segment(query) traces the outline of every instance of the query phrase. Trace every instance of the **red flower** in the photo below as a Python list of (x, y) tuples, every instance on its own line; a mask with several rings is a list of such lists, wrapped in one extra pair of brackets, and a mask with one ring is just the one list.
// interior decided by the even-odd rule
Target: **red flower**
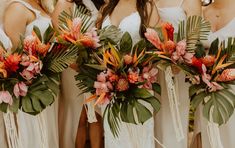
[(19, 68), (19, 64), (21, 60), (21, 55), (19, 55), (15, 53), (16, 54), (12, 54), (8, 56), (4, 62), (5, 67), (6, 69), (9, 73), (16, 72)]
[(173, 28), (172, 24), (168, 23), (164, 23), (166, 24), (163, 24), (163, 28), (166, 29), (169, 40), (173, 41), (174, 37), (174, 26)]
[(207, 67), (212, 66), (214, 65), (215, 61), (215, 56), (207, 55), (209, 56), (206, 56), (201, 59), (203, 64)]
[(203, 63), (201, 59), (198, 59), (195, 57), (192, 58), (192, 63), (191, 64), (198, 69), (200, 73), (203, 73), (203, 71), (202, 67)]

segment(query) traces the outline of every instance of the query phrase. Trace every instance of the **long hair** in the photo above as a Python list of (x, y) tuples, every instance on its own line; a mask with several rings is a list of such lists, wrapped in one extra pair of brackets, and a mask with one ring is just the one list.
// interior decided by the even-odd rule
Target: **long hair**
[[(146, 26), (148, 26), (150, 21), (150, 18), (152, 14), (154, 4), (153, 3), (151, 0), (137, 0), (136, 3), (136, 7), (141, 19), (141, 23), (139, 31), (141, 36), (143, 36), (145, 31)], [(117, 4), (118, 4), (119, 0), (108, 0), (108, 2), (100, 9), (101, 14), (98, 19), (97, 22), (97, 28), (101, 28), (102, 26), (102, 24), (105, 18), (112, 13)], [(151, 4), (148, 6), (151, 6), (151, 10), (149, 11), (147, 6), (149, 5), (147, 4)]]
[[(96, 7), (98, 11), (105, 2), (103, 1), (105, 0), (91, 0), (94, 4)], [(71, 2), (75, 2), (77, 6), (78, 5), (79, 7), (79, 5), (83, 5), (84, 6), (83, 2), (81, 1), (83, 0), (71, 0)]]

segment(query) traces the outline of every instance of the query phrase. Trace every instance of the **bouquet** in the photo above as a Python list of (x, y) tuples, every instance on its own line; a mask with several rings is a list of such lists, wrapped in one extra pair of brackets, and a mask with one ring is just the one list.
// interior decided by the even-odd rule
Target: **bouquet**
[(217, 39), (212, 43), (208, 51), (203, 48), (204, 47), (199, 46), (197, 51), (192, 59), (191, 63), (186, 66), (191, 67), (186, 70), (190, 79), (191, 84), (192, 84), (189, 91), (190, 95), (192, 101), (191, 102), (194, 108), (197, 108), (200, 103), (203, 103), (203, 115), (210, 121), (218, 124), (219, 125), (226, 123), (229, 119), (233, 113), (235, 105), (234, 103), (235, 99), (234, 91), (235, 69), (234, 70), (235, 62), (235, 39), (229, 38), (227, 42), (222, 42), (219, 46), (219, 40)]
[[(141, 46), (138, 44), (132, 48), (132, 40), (129, 34), (125, 33), (118, 44), (114, 45), (110, 43), (102, 49), (102, 53), (93, 53), (93, 60), (96, 62), (84, 64), (76, 78), (79, 82), (78, 86), (86, 92), (91, 92), (93, 95), (86, 101), (96, 100), (96, 105), (105, 105), (105, 109), (104, 116), (106, 116), (112, 132), (114, 136), (118, 136), (119, 128), (119, 121), (136, 124), (142, 124), (153, 116), (153, 109), (157, 112), (160, 108), (160, 102), (151, 92), (156, 91), (154, 92), (160, 93), (160, 87), (157, 82), (157, 78), (158, 70), (156, 67), (156, 63), (151, 56), (145, 54), (145, 48), (139, 48)], [(151, 108), (150, 108), (145, 104), (151, 105)], [(141, 45), (143, 47), (146, 45)]]
[(0, 79), (1, 83), (0, 88), (0, 108), (3, 112), (7, 112), (8, 107), (11, 111), (16, 112), (20, 109), (25, 112), (30, 114), (35, 115), (39, 113), (48, 106), (52, 104), (57, 96), (59, 92), (59, 76), (60, 72), (64, 70), (67, 66), (71, 64), (71, 59), (74, 55), (74, 50), (67, 50), (67, 47), (62, 47), (61, 45), (53, 43), (54, 37), (54, 30), (50, 25), (43, 35), (40, 31), (35, 25), (32, 34), (27, 36), (23, 37), (20, 45), (14, 52), (10, 53), (5, 49), (1, 48), (0, 51)]

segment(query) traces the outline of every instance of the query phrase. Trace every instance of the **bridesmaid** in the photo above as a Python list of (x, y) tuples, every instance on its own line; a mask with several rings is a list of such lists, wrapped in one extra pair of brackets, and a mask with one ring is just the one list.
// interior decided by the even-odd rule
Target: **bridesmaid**
[[(154, 6), (153, 0), (107, 0), (107, 4), (101, 9), (101, 16), (97, 22), (98, 29), (106, 26), (113, 25), (117, 26), (124, 32), (129, 32), (133, 40), (133, 44), (137, 43), (143, 36), (145, 31), (145, 27), (157, 25), (159, 19), (158, 18), (157, 10)], [(135, 125), (130, 123), (120, 122), (120, 130), (119, 137), (114, 137), (111, 132), (106, 119), (104, 119), (105, 143), (105, 147), (108, 148), (155, 148), (154, 137), (154, 122), (152, 117), (146, 123), (142, 124)]]
[[(57, 98), (54, 104), (44, 110), (43, 112), (36, 116), (29, 115), (21, 111), (18, 112), (17, 117), (18, 126), (19, 132), (19, 138), (22, 144), (22, 148), (59, 148), (58, 141), (58, 125), (57, 120), (58, 115), (57, 104)], [(5, 12), (4, 25), (4, 30), (11, 40), (13, 45), (13, 49), (15, 49), (19, 43), (21, 35), (30, 35), (33, 30), (33, 26), (37, 26), (43, 34), (47, 27), (51, 24), (51, 20), (44, 10), (41, 6), (40, 0), (11, 0), (10, 3)]]
[[(99, 114), (95, 113), (94, 109), (93, 104), (88, 104), (84, 105), (84, 100), (90, 96), (87, 94), (85, 94), (78, 96), (81, 91), (76, 85), (77, 82), (74, 80), (74, 76), (77, 74), (76, 70), (76, 66), (75, 64), (62, 73), (62, 93), (60, 101), (60, 116), (59, 120), (60, 128), (60, 147), (65, 148), (70, 147), (83, 148), (85, 147), (86, 139), (88, 134), (87, 131), (87, 124), (89, 127), (88, 131), (90, 136), (91, 148), (101, 148), (103, 141), (103, 134), (102, 119)], [(82, 5), (87, 7), (91, 12), (92, 17), (95, 22), (100, 6), (105, 2), (102, 0), (83, 0), (85, 1), (79, 0), (69, 1), (63, 0), (59, 0), (53, 13), (53, 22), (56, 28), (58, 28), (58, 16), (63, 10), (67, 11), (67, 10), (75, 5)]]
[[(220, 42), (225, 41), (230, 37), (235, 37), (235, 17), (234, 0), (215, 0), (213, 3), (208, 6), (204, 8), (203, 13), (204, 17), (209, 21), (210, 21), (212, 27), (211, 29), (211, 33), (208, 38), (209, 45), (214, 39), (219, 38)], [(235, 132), (235, 115), (233, 114), (228, 122), (220, 127), (220, 135), (223, 147), (226, 148), (233, 148), (235, 144), (235, 140), (234, 139), (235, 135), (234, 130)], [(207, 129), (207, 120), (203, 117), (202, 112), (202, 110), (198, 111), (200, 112), (197, 117), (200, 122), (197, 122), (195, 126), (201, 130), (202, 142), (202, 147), (208, 148), (212, 148), (209, 142), (209, 139)], [(235, 90), (235, 88), (232, 89)], [(217, 147), (220, 148), (222, 147)]]
[[(188, 142), (188, 124), (190, 103), (188, 91), (189, 85), (185, 81), (185, 75), (180, 71), (173, 67), (172, 68), (173, 74), (175, 74), (174, 79), (175, 83), (176, 93), (179, 99), (179, 111), (180, 119), (182, 123), (183, 139), (177, 139), (175, 132), (169, 103), (169, 99), (167, 93), (167, 89), (165, 77), (165, 72), (161, 71), (159, 76), (160, 83), (162, 88), (161, 99), (162, 106), (160, 111), (157, 115), (155, 120), (156, 122), (156, 134), (160, 141), (167, 147), (172, 148), (170, 147), (179, 148), (187, 148)], [(201, 16), (201, 0), (156, 0), (155, 2), (161, 21), (166, 22), (171, 22), (175, 29), (174, 31), (178, 33), (178, 25), (180, 21), (185, 20), (188, 16), (197, 15)]]

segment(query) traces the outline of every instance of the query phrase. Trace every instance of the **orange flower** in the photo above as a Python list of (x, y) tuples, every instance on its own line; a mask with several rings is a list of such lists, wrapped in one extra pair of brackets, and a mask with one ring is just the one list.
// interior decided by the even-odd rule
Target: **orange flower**
[(4, 78), (8, 77), (7, 76), (7, 71), (5, 70), (5, 66), (3, 62), (0, 62), (0, 76), (2, 76)]
[(176, 50), (176, 45), (173, 41), (169, 40), (170, 41), (166, 41), (164, 45), (165, 45), (165, 52), (171, 54)]
[(215, 61), (215, 56), (208, 55), (206, 56), (201, 59), (203, 64), (207, 67), (212, 66), (214, 65)]
[(36, 50), (40, 55), (45, 56), (47, 53), (50, 47), (50, 44), (46, 44), (40, 43), (39, 45), (38, 43)]
[(128, 80), (130, 83), (134, 83), (138, 81), (139, 75), (137, 72), (130, 71), (128, 75)]
[(221, 75), (218, 76), (216, 80), (220, 82), (226, 82), (235, 80), (235, 69), (227, 69), (223, 71)]
[(174, 26), (173, 28), (172, 24), (168, 23), (163, 23), (162, 27), (163, 31), (163, 33), (165, 37), (164, 36), (165, 41), (169, 40), (173, 41), (174, 37)]
[(16, 72), (19, 68), (19, 64), (21, 60), (21, 55), (19, 55), (16, 53), (14, 54), (12, 54), (8, 56), (4, 62), (5, 67), (6, 69), (9, 73)]

